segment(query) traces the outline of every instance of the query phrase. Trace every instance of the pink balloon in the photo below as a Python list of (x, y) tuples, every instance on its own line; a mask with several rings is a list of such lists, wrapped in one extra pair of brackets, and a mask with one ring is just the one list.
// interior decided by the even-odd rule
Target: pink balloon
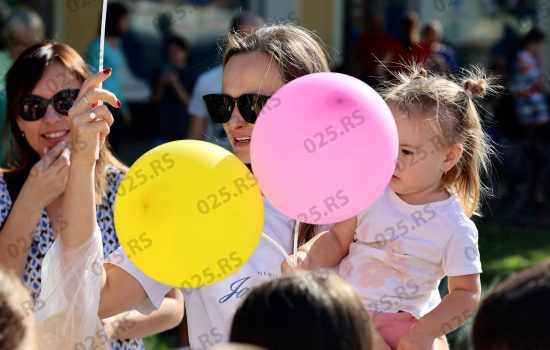
[(398, 148), (398, 137), (394, 119), (386, 103), (373, 89), (358, 79), (340, 73), (316, 73), (304, 76), (290, 82), (277, 91), (264, 107), (254, 127), (251, 139), (251, 160), (254, 173), (265, 196), (283, 213), (302, 222), (317, 224), (334, 223), (356, 215), (371, 204), (382, 192), (391, 179), (396, 164)]

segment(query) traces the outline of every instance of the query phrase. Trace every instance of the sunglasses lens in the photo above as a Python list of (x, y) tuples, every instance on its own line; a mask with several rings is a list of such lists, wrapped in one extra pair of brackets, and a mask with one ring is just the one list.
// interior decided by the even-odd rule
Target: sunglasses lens
[(64, 90), (55, 95), (52, 100), (53, 105), (57, 112), (63, 115), (68, 115), (68, 112), (74, 103), (78, 95), (79, 90), (72, 89), (70, 90)]
[(203, 96), (209, 114), (212, 120), (217, 123), (225, 123), (229, 121), (234, 107), (232, 99), (228, 96), (216, 94), (212, 94)]
[(44, 116), (47, 106), (47, 100), (37, 97), (27, 97), (22, 100), (18, 111), (20, 115), (24, 120), (31, 121), (37, 120)]
[(238, 101), (239, 110), (244, 119), (249, 123), (254, 124), (261, 110), (266, 103), (269, 97), (261, 95), (253, 94), (247, 94), (241, 96)]
[[(41, 97), (29, 95), (23, 98), (18, 108), (18, 113), (24, 120), (31, 121), (37, 120), (43, 117), (46, 113), (49, 101)], [(74, 103), (79, 93), (79, 89), (68, 89), (58, 92), (52, 99), (52, 105), (57, 112), (63, 115), (68, 115), (68, 112)]]

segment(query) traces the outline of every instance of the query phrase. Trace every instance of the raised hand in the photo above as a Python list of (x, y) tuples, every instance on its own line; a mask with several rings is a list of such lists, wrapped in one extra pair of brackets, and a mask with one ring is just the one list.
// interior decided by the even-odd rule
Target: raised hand
[[(95, 156), (108, 134), (113, 121), (113, 117), (106, 105), (98, 105), (98, 101), (104, 101), (115, 107), (120, 108), (121, 104), (114, 94), (109, 91), (100, 88), (102, 82), (108, 78), (111, 74), (111, 69), (107, 69), (102, 72), (97, 73), (89, 78), (83, 83), (78, 96), (68, 114), (71, 121), (72, 155), (72, 159), (83, 160), (87, 162), (95, 162)], [(96, 140), (98, 134), (100, 139), (100, 143), (98, 146)]]
[(38, 211), (47, 206), (65, 191), (69, 169), (70, 159), (70, 152), (67, 146), (64, 142), (60, 142), (50, 150), (46, 149), (41, 159), (33, 166), (24, 186), (29, 189), (34, 199), (28, 204), (36, 205)]

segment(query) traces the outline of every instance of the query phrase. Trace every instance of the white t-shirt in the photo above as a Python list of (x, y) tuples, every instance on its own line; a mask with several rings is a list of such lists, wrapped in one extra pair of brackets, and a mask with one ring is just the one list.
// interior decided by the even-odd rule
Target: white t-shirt
[(223, 65), (218, 65), (199, 76), (193, 90), (188, 108), (189, 114), (197, 118), (208, 118), (207, 141), (217, 144), (225, 148), (229, 147), (222, 124), (214, 123), (210, 120), (203, 96), (209, 94), (221, 94), (222, 90), (223, 69)]
[(478, 233), (474, 223), (465, 215), (456, 197), (452, 195), (446, 200), (423, 205), (411, 205), (405, 202), (392, 190), (388, 187), (375, 203), (358, 215), (358, 225), (349, 254), (340, 264), (339, 274), (355, 287), (367, 308), (372, 311), (391, 312), (406, 311), (419, 318), (433, 309), (437, 304), (430, 302), (443, 276), (457, 276), (481, 273), (481, 265), (477, 242)]
[[(183, 289), (186, 310), (188, 321), (190, 345), (193, 350), (205, 349), (228, 340), (232, 319), (238, 305), (251, 288), (267, 280), (280, 275), (280, 266), (285, 257), (275, 247), (266, 240), (262, 238), (253, 255), (248, 262), (232, 275), (221, 281), (212, 285), (196, 289)], [(141, 312), (148, 313), (159, 307), (165, 295), (171, 287), (158, 283), (144, 274), (126, 258), (124, 253), (118, 251), (112, 254), (124, 255), (124, 259), (119, 257), (111, 258), (111, 263), (118, 265), (138, 280), (145, 290), (149, 298), (136, 308)], [(276, 241), (290, 254), (291, 248), (292, 228), (294, 221), (280, 212), (264, 197), (264, 232)]]

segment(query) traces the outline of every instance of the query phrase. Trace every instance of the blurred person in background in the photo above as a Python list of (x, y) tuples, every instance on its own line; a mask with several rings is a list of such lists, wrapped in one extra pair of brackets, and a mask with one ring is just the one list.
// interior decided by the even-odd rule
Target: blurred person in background
[(179, 36), (173, 35), (167, 40), (167, 54), (169, 62), (164, 68), (155, 93), (155, 101), (158, 105), (157, 122), (154, 123), (157, 127), (157, 134), (153, 142), (153, 146), (157, 146), (163, 143), (177, 140), (185, 138), (188, 133), (190, 119), (188, 108), (190, 101), (190, 97), (195, 81), (195, 77), (193, 69), (188, 66), (189, 48), (187, 41)]
[[(103, 88), (112, 92), (116, 95), (121, 102), (122, 106), (120, 110), (115, 108), (109, 107), (115, 119), (109, 138), (110, 143), (115, 153), (119, 152), (121, 143), (124, 135), (123, 130), (131, 122), (131, 117), (122, 88), (122, 80), (121, 73), (125, 68), (122, 66), (127, 66), (123, 52), (120, 43), (122, 35), (128, 30), (129, 24), (129, 11), (125, 4), (119, 3), (110, 3), (107, 8), (105, 35), (104, 58), (104, 67), (111, 67), (113, 70), (112, 76), (104, 82)], [(99, 37), (91, 42), (86, 52), (86, 60), (92, 73), (97, 73), (99, 65), (99, 58), (100, 40)]]
[(43, 40), (45, 31), (43, 22), (40, 16), (30, 9), (23, 8), (15, 10), (9, 15), (4, 24), (2, 30), (2, 39), (7, 50), (0, 51), (0, 75), (3, 91), (5, 87), (5, 77), (6, 73), (22, 51), (36, 43)]
[(522, 43), (522, 49), (516, 56), (515, 68), (513, 76), (512, 85), (510, 89), (514, 97), (516, 113), (520, 127), (523, 131), (522, 149), (524, 156), (529, 162), (529, 172), (527, 188), (523, 190), (525, 195), (524, 199), (518, 201), (516, 208), (525, 210), (529, 212), (534, 208), (530, 208), (533, 204), (537, 209), (544, 204), (546, 191), (549, 191), (546, 183), (550, 169), (550, 157), (547, 151), (549, 143), (550, 121), (550, 116), (547, 103), (547, 97), (544, 90), (545, 79), (543, 62), (542, 58), (544, 45), (546, 38), (545, 34), (537, 28), (533, 28), (524, 37)]
[[(220, 94), (222, 89), (223, 65), (221, 64), (216, 66), (199, 76), (191, 97), (188, 111), (191, 116), (187, 139), (196, 139), (200, 140), (204, 139), (227, 149), (231, 149), (224, 130), (222, 124), (210, 122), (206, 105), (202, 97), (209, 94)], [(264, 22), (261, 17), (249, 11), (244, 11), (232, 19), (230, 27), (230, 32), (238, 32), (245, 36), (262, 26)]]
[(421, 65), (426, 62), (427, 56), (425, 51), (420, 44), (420, 26), (418, 14), (412, 10), (403, 15), (400, 26), (400, 39), (390, 46), (390, 50), (383, 59), (384, 64), (379, 66), (377, 74), (379, 76), (384, 76), (387, 72), (385, 71), (396, 72), (406, 70), (405, 65), (412, 63), (415, 63)]
[[(44, 39), (44, 25), (40, 16), (30, 9), (23, 8), (15, 10), (8, 16), (3, 25), (2, 32), (2, 41), (7, 49), (0, 51), (0, 136), (5, 138), (3, 129), (6, 111), (5, 75), (22, 51), (28, 47)], [(0, 150), (0, 167), (7, 167), (2, 150)]]
[(458, 68), (459, 68), (456, 59), (454, 51), (448, 46), (440, 42), (443, 38), (443, 28), (440, 22), (434, 19), (424, 26), (422, 30), (422, 37), (421, 46), (425, 56), (422, 59), (427, 61), (427, 69), (436, 73), (457, 72)]
[(527, 33), (523, 39), (522, 50), (517, 54), (516, 59), (513, 85), (511, 90), (514, 92), (516, 100), (516, 107), (520, 124), (525, 127), (530, 129), (534, 127), (546, 124), (550, 121), (550, 117), (544, 91), (544, 78), (543, 74), (544, 70), (542, 58), (544, 45), (546, 38), (545, 34), (537, 28), (534, 28)]
[(369, 14), (365, 26), (365, 30), (362, 36), (358, 39), (353, 52), (353, 63), (358, 71), (358, 77), (364, 81), (372, 87), (378, 86), (380, 80), (379, 60), (386, 58), (391, 46), (396, 44), (391, 35), (385, 31), (382, 16), (378, 14)]

